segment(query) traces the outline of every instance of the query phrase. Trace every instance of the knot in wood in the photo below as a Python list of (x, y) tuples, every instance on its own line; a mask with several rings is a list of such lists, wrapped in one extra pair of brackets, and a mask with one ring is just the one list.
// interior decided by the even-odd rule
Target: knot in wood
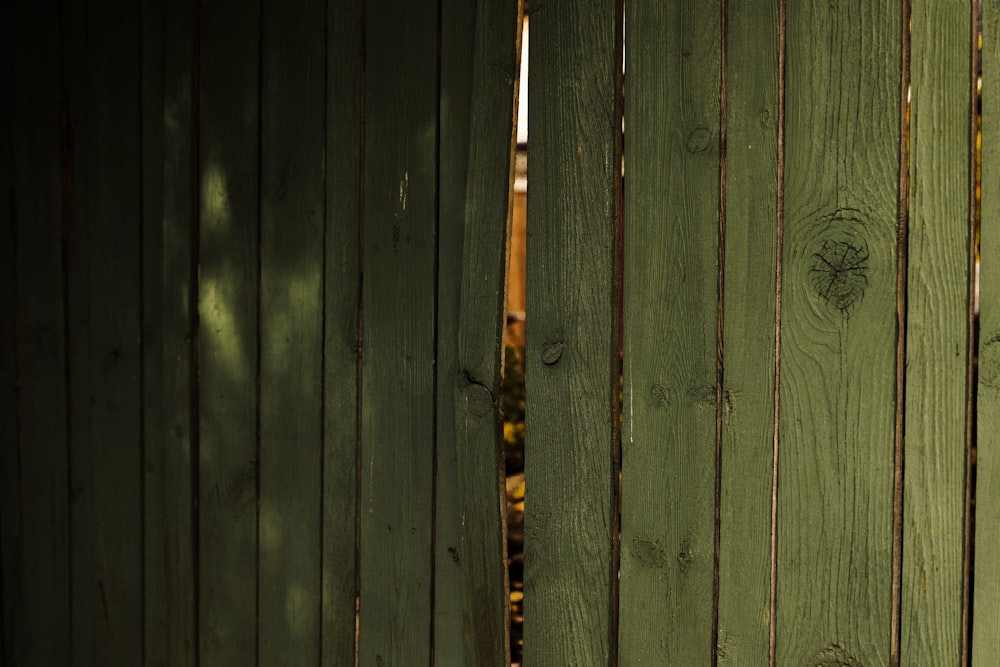
[(475, 416), (483, 416), (490, 413), (493, 409), (493, 399), (491, 393), (484, 385), (477, 383), (472, 383), (467, 386), (465, 390), (466, 406), (469, 413)]
[(686, 150), (690, 153), (697, 153), (702, 152), (708, 148), (712, 135), (711, 131), (707, 128), (703, 126), (698, 126), (691, 131), (686, 138), (685, 145)]
[(560, 340), (555, 341), (548, 341), (543, 344), (542, 351), (542, 361), (547, 365), (552, 365), (559, 361), (565, 347), (565, 343)]
[(810, 282), (817, 295), (846, 317), (850, 316), (852, 308), (863, 296), (868, 283), (868, 264), (869, 254), (863, 243), (857, 246), (852, 239), (825, 240), (819, 251), (814, 253), (810, 273)]

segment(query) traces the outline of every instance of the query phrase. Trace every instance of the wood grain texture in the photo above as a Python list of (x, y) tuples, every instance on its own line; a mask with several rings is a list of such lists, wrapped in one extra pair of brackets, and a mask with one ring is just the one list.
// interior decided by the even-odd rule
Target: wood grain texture
[(725, 242), (724, 319), (724, 398), (721, 467), (718, 633), (718, 664), (767, 664), (769, 647), (771, 527), (775, 362), (775, 303), (778, 220), (777, 215), (778, 144), (779, 4), (777, 0), (754, 2), (731, 0), (727, 7)]
[(322, 571), (321, 664), (353, 665), (355, 643), (356, 541), (358, 428), (358, 377), (360, 282), (361, 151), (362, 57), (362, 1), (329, 0), (327, 12), (325, 187), (324, 362), (322, 533)]
[(72, 628), (70, 651), (73, 665), (141, 664), (143, 640), (141, 374), (141, 255), (140, 24), (139, 5), (120, 2), (88, 7), (81, 16), (79, 7), (67, 8), (66, 25), (74, 27), (63, 50), (67, 61), (68, 101), (72, 139), (67, 150), (72, 154), (73, 184), (72, 214), (68, 224), (69, 263), (70, 395), (71, 572)]
[(712, 655), (716, 434), (716, 363), (718, 308), (718, 279), (721, 35), (720, 2), (676, 3), (639, 2), (628, 6), (626, 137), (625, 323), (624, 362), (625, 405), (622, 444), (622, 519), (620, 664), (709, 664)]
[(788, 4), (785, 159), (784, 253), (782, 273), (781, 408), (779, 431), (777, 664), (839, 663), (888, 664), (890, 643), (895, 391), (897, 222), (900, 124), (901, 3), (843, 0), (834, 3)]
[(317, 664), (320, 656), (322, 447), (324, 200), (324, 161), (326, 77), (325, 27), (327, 6), (324, 0), (264, 1), (262, 5), (262, 37), (260, 315), (260, 471), (258, 588), (259, 592), (258, 651), (260, 664)]
[(254, 664), (257, 655), (258, 489), (258, 249), (259, 227), (259, 4), (255, 2), (223, 2), (201, 4), (199, 163), (200, 182), (199, 277), (199, 489), (199, 664)]
[(144, 587), (145, 593), (144, 664), (151, 666), (194, 666), (196, 651), (192, 447), (194, 436), (194, 310), (197, 298), (194, 260), (196, 184), (193, 158), (195, 129), (194, 124), (195, 6), (192, 2), (169, 5), (147, 2), (142, 5), (142, 175), (143, 228), (142, 232), (144, 469)]
[(16, 275), (17, 363), (19, 402), (15, 490), (20, 496), (20, 574), (16, 586), (20, 596), (17, 664), (70, 664), (69, 500), (66, 401), (64, 302), (62, 264), (62, 212), (63, 200), (58, 3), (17, 3), (13, 8), (16, 31), (13, 120), (15, 129), (11, 156), (16, 164), (13, 182), (14, 233), (17, 241), (16, 261), (10, 264)]
[(362, 425), (360, 664), (390, 667), (426, 663), (430, 660), (433, 475), (434, 452), (435, 306), (438, 96), (433, 82), (437, 76), (438, 12), (400, 0), (366, 12), (364, 215)]
[(983, 0), (982, 19), (983, 46), (982, 55), (982, 181), (980, 255), (980, 301), (979, 374), (977, 416), (977, 456), (975, 510), (975, 551), (972, 610), (972, 666), (984, 667), (1000, 662), (1000, 647), (997, 642), (1000, 631), (1000, 531), (995, 530), (1000, 523), (1000, 343), (1000, 237), (997, 233), (995, 220), (1000, 219), (1000, 193), (996, 185), (1000, 180), (1000, 4), (995, 0)]
[(459, 333), (466, 319), (460, 310), (467, 173), (472, 117), (473, 53), (475, 45), (475, 22), (477, 3), (464, 0), (441, 0), (440, 68), (439, 197), (437, 292), (437, 366), (435, 517), (434, 598), (434, 659), (436, 664), (472, 664), (466, 653), (463, 593), (463, 571), (466, 567), (462, 538), (462, 498), (458, 465), (463, 424), (455, 420), (463, 397), (459, 365)]
[(528, 205), (527, 273), (529, 317), (526, 358), (526, 467), (524, 664), (532, 665), (596, 665), (609, 663), (612, 614), (614, 477), (613, 402), (618, 400), (618, 351), (615, 346), (613, 273), (617, 218), (615, 194), (620, 166), (616, 148), (615, 85), (622, 54), (615, 47), (615, 3), (610, 0), (555, 0), (531, 6), (532, 49), (530, 53), (530, 189)]
[(506, 488), (502, 455), (502, 424), (499, 408), (504, 325), (504, 283), (513, 162), (515, 97), (521, 17), (518, 4), (505, 0), (482, 0), (476, 3), (472, 47), (469, 57), (472, 63), (467, 150), (467, 172), (460, 232), (464, 240), (461, 250), (457, 373), (448, 378), (456, 400), (452, 403), (455, 428), (461, 515), (461, 549), (466, 665), (503, 666), (510, 662), (505, 529)]
[(965, 503), (967, 341), (968, 337), (969, 251), (970, 108), (971, 10), (969, 3), (960, 1), (913, 4), (911, 49), (910, 162), (906, 400), (906, 426), (901, 633), (901, 664), (956, 664), (961, 654), (963, 531)]

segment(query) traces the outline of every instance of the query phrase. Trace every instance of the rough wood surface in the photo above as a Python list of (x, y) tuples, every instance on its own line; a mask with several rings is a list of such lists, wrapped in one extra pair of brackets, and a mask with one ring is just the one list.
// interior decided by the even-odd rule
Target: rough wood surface
[(259, 6), (257, 2), (221, 2), (201, 5), (199, 166), (200, 184), (199, 332), (199, 573), (199, 663), (254, 665), (257, 656), (258, 488), (258, 349), (259, 125)]
[(145, 664), (151, 666), (194, 666), (196, 651), (192, 446), (194, 434), (194, 309), (197, 297), (194, 249), (196, 187), (193, 154), (195, 4), (164, 5), (146, 1), (142, 8), (142, 97), (143, 250), (142, 261), (143, 306), (144, 516)]
[(775, 360), (775, 298), (778, 224), (777, 211), (779, 92), (779, 0), (730, 0), (727, 7), (725, 240), (724, 255), (724, 378), (721, 465), (718, 639), (719, 665), (764, 665), (768, 663), (769, 639)]
[(805, 664), (810, 661), (850, 664), (888, 664), (890, 643), (895, 397), (897, 222), (900, 122), (901, 4), (887, 1), (842, 0), (834, 3), (788, 3), (786, 105), (780, 441), (779, 455), (777, 664)]
[[(68, 450), (66, 412), (66, 371), (62, 250), (63, 177), (62, 170), (62, 119), (57, 2), (18, 2), (13, 9), (17, 29), (14, 79), (8, 80), (14, 87), (12, 159), (16, 162), (13, 184), (13, 230), (17, 245), (16, 261), (8, 265), (18, 273), (10, 288), (16, 288), (18, 410), (16, 479), (11, 480), (20, 497), (20, 573), (14, 588), (19, 592), (21, 606), (16, 612), (20, 626), (18, 664), (70, 664), (70, 623)], [(15, 439), (3, 443), (14, 448)]]
[(437, 76), (438, 15), (416, 4), (398, 0), (366, 13), (364, 212), (362, 426), (360, 664), (390, 667), (426, 663), (430, 660), (433, 478), (434, 448), (435, 306), (438, 96), (433, 82)]
[(457, 373), (448, 378), (453, 391), (452, 413), (455, 425), (462, 528), (459, 555), (462, 563), (464, 624), (467, 664), (502, 666), (509, 662), (509, 606), (507, 595), (504, 467), (502, 457), (502, 425), (499, 407), (505, 316), (504, 283), (512, 172), (514, 97), (518, 58), (520, 15), (517, 3), (501, 0), (481, 0), (475, 4), (472, 47), (469, 54), (472, 65), (468, 137), (463, 147), (468, 157), (460, 230), (464, 240), (461, 250)]
[(531, 665), (609, 665), (611, 644), (614, 519), (614, 401), (618, 401), (618, 351), (615, 346), (613, 277), (617, 214), (616, 191), (620, 167), (615, 138), (620, 127), (615, 104), (616, 71), (621, 67), (621, 54), (615, 47), (615, 3), (608, 0), (552, 1), (532, 8), (531, 92), (527, 260), (528, 312), (526, 367), (526, 467), (524, 663)]
[(907, 304), (905, 466), (900, 665), (927, 664), (954, 665), (962, 652), (963, 525), (965, 504), (967, 342), (968, 338), (969, 254), (970, 104), (971, 10), (968, 2), (958, 1), (913, 4), (911, 59), (909, 238)]
[(721, 8), (718, 2), (667, 5), (655, 2), (640, 2), (627, 7), (626, 202), (624, 311), (624, 394), (622, 449), (622, 518), (620, 656), (621, 664), (708, 664), (712, 657), (716, 433), (716, 363), (718, 308)]
[(1000, 646), (997, 641), (1000, 631), (1000, 531), (995, 529), (1000, 523), (1000, 240), (995, 221), (1000, 220), (1000, 192), (995, 184), (1000, 183), (1000, 1), (984, 0), (982, 20), (983, 41), (982, 62), (982, 194), (980, 252), (980, 308), (977, 467), (976, 471), (974, 577), (973, 581), (972, 662), (973, 667), (986, 667), (1000, 662)]
[(320, 648), (323, 353), (324, 142), (326, 79), (325, 23), (327, 6), (323, 0), (265, 0), (262, 4), (261, 142), (260, 335), (260, 464), (258, 595), (258, 648), (260, 664), (317, 664)]
[(354, 659), (355, 600), (357, 565), (356, 549), (358, 425), (358, 325), (360, 289), (359, 255), (361, 155), (362, 1), (329, 0), (327, 24), (325, 270), (324, 355), (322, 561), (322, 664), (351, 665)]
[(73, 136), (67, 147), (72, 159), (73, 200), (68, 221), (69, 267), (68, 284), (70, 344), (70, 483), (72, 636), (70, 650), (75, 665), (140, 664), (142, 660), (142, 559), (141, 326), (140, 243), (141, 216), (140, 143), (140, 17), (137, 4), (111, 3), (98, 6), (66, 8), (65, 24), (77, 30), (64, 31), (69, 122)]

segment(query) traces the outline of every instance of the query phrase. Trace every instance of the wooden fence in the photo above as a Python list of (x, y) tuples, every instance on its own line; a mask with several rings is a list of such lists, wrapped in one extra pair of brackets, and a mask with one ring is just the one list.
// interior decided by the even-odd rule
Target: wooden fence
[[(0, 250), (0, 507), (3, 619), (0, 647), (4, 665), (503, 665), (509, 661), (499, 400), (504, 276), (520, 7), (515, 1), (205, 0), (192, 2), (15, 0), (1, 23)], [(561, 0), (533, 1), (528, 224), (525, 665), (541, 665), (1000, 665), (1000, 234), (1000, 1), (963, 1), (628, 0)], [(982, 63), (982, 196), (979, 208), (976, 86)]]

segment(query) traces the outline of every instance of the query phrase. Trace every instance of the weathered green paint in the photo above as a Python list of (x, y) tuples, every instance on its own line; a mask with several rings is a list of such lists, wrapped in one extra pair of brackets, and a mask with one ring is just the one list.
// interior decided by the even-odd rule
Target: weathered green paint
[(812, 660), (888, 664), (890, 642), (895, 391), (898, 170), (900, 145), (901, 2), (842, 0), (837, 3), (788, 3), (784, 215), (779, 447), (777, 664), (805, 664)]
[(448, 380), (453, 390), (452, 413), (455, 425), (461, 514), (461, 546), (458, 553), (462, 564), (464, 625), (468, 665), (501, 666), (509, 663), (509, 615), (506, 585), (505, 506), (506, 502), (499, 399), (505, 315), (504, 284), (512, 170), (514, 93), (521, 17), (517, 4), (508, 0), (481, 0), (475, 4), (474, 37), (469, 55), (472, 65), (468, 137), (465, 142), (467, 172), (460, 232), (465, 238), (456, 264), (460, 267), (458, 369)]
[(438, 664), (471, 664), (466, 652), (463, 607), (463, 573), (466, 557), (462, 549), (462, 495), (459, 482), (459, 456), (466, 443), (459, 444), (462, 423), (456, 421), (456, 406), (463, 397), (459, 383), (459, 333), (463, 325), (474, 325), (460, 309), (463, 237), (470, 133), (475, 21), (477, 3), (466, 0), (441, 0), (440, 68), (439, 197), (437, 291), (436, 404), (436, 445), (434, 584), (434, 658)]
[(775, 337), (779, 91), (779, 0), (729, 0), (727, 7), (726, 42), (726, 151), (724, 281), (724, 379), (721, 466), (718, 628), (718, 660), (720, 665), (767, 665), (769, 646), (772, 481), (774, 421)]
[(323, 356), (324, 148), (326, 78), (325, 23), (327, 6), (323, 0), (263, 1), (262, 38), (260, 309), (260, 492), (258, 512), (259, 548), (258, 579), (258, 651), (260, 664), (317, 664), (320, 647)]
[(1000, 631), (1000, 531), (995, 529), (1000, 523), (1000, 353), (1000, 237), (997, 233), (996, 222), (1000, 217), (1000, 130), (1000, 4), (995, 0), (984, 0), (982, 10), (983, 49), (982, 54), (982, 180), (980, 255), (980, 304), (977, 462), (976, 477), (974, 571), (973, 576), (972, 667), (986, 667), (1000, 662), (1000, 646), (997, 641)]
[(970, 189), (970, 159), (972, 11), (969, 1), (913, 3), (911, 58), (909, 236), (907, 301), (905, 462), (901, 636), (900, 664), (957, 665), (962, 651), (962, 605), (966, 454), (966, 386), (968, 370)]
[(531, 18), (530, 85), (530, 190), (528, 204), (527, 273), (529, 319), (526, 358), (526, 471), (524, 663), (530, 665), (596, 665), (609, 663), (612, 610), (614, 497), (613, 402), (618, 400), (618, 351), (615, 344), (613, 279), (620, 158), (616, 149), (616, 74), (622, 62), (615, 44), (616, 9), (614, 0), (555, 0), (534, 8)]
[(258, 369), (259, 105), (259, 6), (257, 2), (202, 3), (200, 19), (199, 146), (199, 292), (198, 296), (199, 418), (199, 571), (198, 630), (200, 665), (254, 664), (257, 656), (258, 490)]
[(435, 286), (438, 98), (436, 89), (438, 12), (401, 0), (366, 12), (365, 127), (362, 314), (363, 318), (362, 417), (360, 664), (390, 667), (426, 663), (430, 660), (432, 538), (435, 351)]
[(360, 0), (329, 0), (327, 12), (326, 133), (325, 275), (324, 352), (322, 559), (322, 664), (351, 665), (354, 659), (355, 627), (357, 477), (358, 433), (358, 323), (360, 288), (359, 255), (361, 155), (362, 4)]
[(69, 651), (74, 665), (142, 664), (142, 472), (140, 356), (141, 292), (139, 279), (141, 211), (140, 146), (140, 27), (138, 4), (108, 3), (76, 15), (79, 8), (64, 7), (64, 21), (78, 30), (64, 31), (68, 114), (72, 137), (66, 149), (71, 156), (73, 193), (67, 226), (68, 254), (70, 425), (71, 642)]
[(16, 273), (17, 363), (18, 406), (16, 479), (12, 481), (20, 496), (20, 571), (18, 580), (21, 607), (15, 611), (23, 630), (16, 664), (70, 664), (69, 504), (66, 405), (66, 372), (62, 253), (62, 217), (63, 195), (61, 142), (62, 120), (57, 2), (20, 2), (13, 8), (16, 33), (14, 87), (12, 156), (17, 165), (13, 175), (14, 232), (17, 244), (16, 261), (9, 264)]
[(624, 395), (622, 447), (622, 513), (620, 657), (622, 664), (708, 664), (712, 656), (715, 487), (716, 465), (716, 365), (718, 306), (719, 173), (720, 143), (721, 10), (719, 1), (668, 5), (655, 2), (641, 2), (627, 6), (626, 203), (624, 309)]
[(194, 666), (196, 653), (192, 451), (194, 428), (194, 349), (192, 331), (196, 299), (193, 248), (197, 187), (192, 156), (194, 132), (193, 126), (194, 4), (167, 5), (147, 2), (142, 5), (142, 158), (143, 250), (142, 261), (143, 309), (142, 337), (143, 345), (144, 530), (145, 666)]

